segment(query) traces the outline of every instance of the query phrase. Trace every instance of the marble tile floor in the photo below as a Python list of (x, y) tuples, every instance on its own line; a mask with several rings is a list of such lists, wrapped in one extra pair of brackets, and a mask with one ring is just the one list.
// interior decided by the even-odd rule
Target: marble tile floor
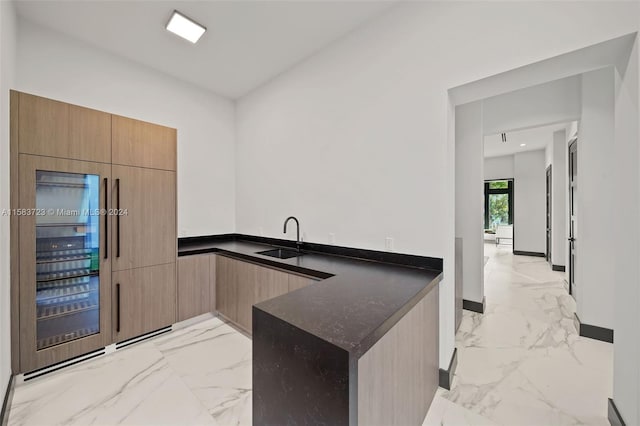
[[(457, 338), (458, 366), (451, 391), (439, 389), (422, 426), (443, 426), (524, 425), (540, 426), (585, 424), (606, 425), (606, 402), (612, 387), (612, 345), (578, 337), (571, 320), (576, 305), (563, 287), (564, 274), (551, 271), (544, 259), (511, 255), (510, 248), (486, 244), (485, 289), (488, 311), (483, 315), (465, 312)], [(251, 340), (217, 318), (208, 318), (201, 322), (16, 386), (10, 410), (9, 425), (43, 426), (56, 425), (251, 425)]]
[(485, 244), (485, 255), (490, 257), (485, 267), (485, 292), (488, 310), (482, 315), (465, 311), (456, 340), (458, 351), (458, 365), (451, 391), (439, 390), (437, 396), (464, 408), (497, 424), (542, 426), (553, 425), (607, 425), (607, 398), (612, 394), (613, 345), (578, 336), (573, 323), (575, 301), (567, 292), (564, 281), (565, 273), (552, 271), (544, 258), (515, 256), (511, 252), (511, 248)]
[(107, 355), (16, 385), (9, 415), (8, 425), (154, 425), (251, 425), (251, 340), (215, 317), (184, 328), (131, 346)]

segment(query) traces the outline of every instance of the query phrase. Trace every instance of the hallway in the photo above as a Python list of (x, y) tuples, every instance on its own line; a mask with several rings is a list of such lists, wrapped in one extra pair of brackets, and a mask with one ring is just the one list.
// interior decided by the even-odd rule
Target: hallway
[[(438, 395), (487, 419), (487, 424), (518, 425), (607, 425), (607, 400), (612, 393), (613, 345), (578, 336), (573, 323), (576, 302), (567, 292), (563, 273), (553, 271), (543, 258), (512, 255), (511, 246), (497, 246), (485, 243), (485, 256), (489, 257), (485, 267), (486, 313), (482, 315), (465, 311), (460, 329), (457, 334), (458, 364), (451, 391), (439, 390)], [(467, 417), (468, 425), (475, 422)]]

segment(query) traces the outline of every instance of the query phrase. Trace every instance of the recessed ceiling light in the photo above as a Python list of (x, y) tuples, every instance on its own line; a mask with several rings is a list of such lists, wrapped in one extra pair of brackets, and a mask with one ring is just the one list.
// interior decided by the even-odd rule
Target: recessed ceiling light
[(526, 143), (522, 143), (521, 142), (520, 147), (522, 147), (526, 146)]
[(206, 31), (206, 27), (203, 26), (182, 14), (175, 9), (166, 26), (167, 30), (195, 44)]

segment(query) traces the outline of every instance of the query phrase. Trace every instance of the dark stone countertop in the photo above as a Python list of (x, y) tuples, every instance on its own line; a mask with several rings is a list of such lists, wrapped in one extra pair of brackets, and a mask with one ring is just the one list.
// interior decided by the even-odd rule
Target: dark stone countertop
[(424, 269), (306, 251), (304, 256), (287, 259), (279, 259), (255, 253), (275, 247), (255, 242), (234, 240), (230, 241), (203, 241), (179, 246), (178, 256), (215, 252), (232, 257), (307, 275), (321, 279), (313, 284), (281, 296), (253, 305), (257, 308), (296, 327), (343, 349), (357, 359), (371, 347), (442, 279), (442, 272), (438, 270)]

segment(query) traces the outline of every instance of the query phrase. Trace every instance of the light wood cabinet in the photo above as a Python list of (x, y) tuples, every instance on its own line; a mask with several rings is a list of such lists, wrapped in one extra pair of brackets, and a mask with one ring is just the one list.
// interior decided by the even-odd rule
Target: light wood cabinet
[(112, 169), (113, 175), (113, 207), (122, 210), (120, 216), (114, 216), (114, 240), (112, 245), (113, 271), (157, 265), (176, 261), (177, 246), (176, 215), (176, 173), (169, 171), (114, 165)]
[(307, 286), (313, 283), (314, 281), (313, 279), (306, 277), (294, 274), (288, 274), (288, 291), (290, 292)]
[(177, 158), (176, 143), (177, 134), (175, 129), (124, 117), (112, 115), (112, 161), (115, 164), (169, 170), (175, 171)]
[(246, 262), (238, 262), (239, 272), (237, 276), (237, 323), (250, 333), (252, 329), (252, 309), (253, 305), (261, 302), (288, 293), (288, 282), (289, 274), (273, 269)]
[(111, 163), (111, 114), (19, 92), (18, 104), (19, 152), (24, 153), (45, 156), (107, 163)]
[(68, 152), (65, 156), (69, 158), (75, 158), (88, 161), (111, 163), (111, 114), (99, 111), (73, 105), (69, 105), (69, 137)]
[(258, 278), (258, 266), (249, 262), (235, 261), (235, 268), (237, 269), (235, 287), (236, 321), (239, 326), (249, 332), (251, 331), (251, 308), (254, 302), (255, 296), (255, 289)]
[(225, 256), (218, 255), (216, 258), (216, 286), (215, 290), (216, 298), (215, 302), (216, 310), (224, 317), (234, 322), (237, 322), (237, 277), (239, 270), (237, 265), (238, 261)]
[(113, 295), (112, 311), (114, 335), (114, 341), (118, 342), (171, 325), (176, 321), (176, 268), (174, 263), (113, 272), (112, 287)]
[(303, 287), (312, 283), (312, 279), (251, 263), (230, 258), (220, 255), (217, 262), (216, 291), (217, 295), (216, 306), (219, 313), (239, 326), (250, 334), (252, 329), (252, 309), (253, 305)]
[(62, 157), (61, 153), (66, 153), (68, 146), (68, 133), (69, 111), (68, 104), (20, 92), (19, 99), (18, 115), (19, 137), (19, 152), (23, 153), (39, 155)]
[[(184, 288), (185, 303), (179, 310), (177, 303), (177, 278), (176, 173), (177, 131), (173, 129), (11, 90), (10, 145), (11, 209), (35, 209), (36, 176), (54, 176), (47, 181), (38, 181), (38, 200), (53, 204), (62, 199), (66, 205), (108, 209), (109, 215), (100, 214), (98, 239), (95, 219), (57, 223), (36, 223), (36, 216), (11, 216), (11, 295), (12, 371), (17, 374), (43, 367), (170, 325), (176, 321), (178, 309), (184, 318), (215, 307), (215, 292), (211, 286)], [(64, 315), (75, 328), (60, 333), (51, 325), (45, 334), (40, 320)], [(42, 239), (44, 226), (65, 227), (66, 231), (54, 238), (72, 238), (74, 243), (54, 242), (51, 236)], [(215, 277), (215, 261), (196, 265), (195, 271), (203, 270), (202, 276)], [(74, 320), (73, 315), (91, 311), (90, 328), (85, 327), (86, 320)], [(36, 256), (36, 248), (45, 240), (48, 254)], [(55, 187), (59, 193), (46, 195), (46, 186)], [(65, 280), (65, 285), (39, 283)], [(71, 174), (99, 175), (79, 178)], [(98, 184), (100, 201), (94, 200)], [(99, 262), (99, 286), (95, 265)], [(55, 279), (49, 277), (50, 270), (57, 274)], [(119, 215), (113, 215), (113, 209), (119, 209)], [(76, 303), (82, 296), (87, 300)], [(46, 268), (46, 279), (41, 277)]]
[(215, 268), (216, 260), (215, 255), (201, 254), (202, 255), (185, 256), (178, 258), (178, 321), (182, 321), (209, 312), (215, 311)]

